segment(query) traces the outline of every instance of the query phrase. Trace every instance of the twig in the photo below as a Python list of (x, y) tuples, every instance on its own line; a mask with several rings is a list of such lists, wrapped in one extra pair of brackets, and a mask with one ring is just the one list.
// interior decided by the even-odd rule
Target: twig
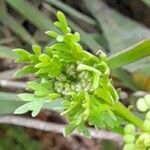
[(13, 76), (18, 69), (18, 68), (14, 69), (13, 69), (5, 71), (0, 72), (0, 80), (7, 80), (7, 81), (14, 78), (13, 77)]
[[(28, 118), (17, 116), (10, 115), (0, 116), (0, 124), (8, 124), (21, 126), (35, 129), (45, 131), (49, 131), (63, 134), (63, 130), (65, 126), (65, 125), (54, 123), (46, 122), (35, 119)], [(109, 132), (104, 130), (100, 130), (98, 131), (90, 128), (91, 136), (92, 138), (101, 139), (110, 140), (116, 143), (121, 146), (122, 146), (123, 142), (123, 140), (121, 136), (115, 133)], [(79, 137), (79, 134), (75, 133), (73, 133), (73, 135), (78, 135)]]
[(0, 87), (7, 88), (13, 88), (26, 89), (26, 84), (24, 82), (20, 82), (7, 80), (0, 80)]

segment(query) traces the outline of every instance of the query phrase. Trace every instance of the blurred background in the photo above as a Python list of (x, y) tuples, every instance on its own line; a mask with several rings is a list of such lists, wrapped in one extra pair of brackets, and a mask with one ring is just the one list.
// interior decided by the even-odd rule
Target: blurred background
[[(0, 0), (0, 150), (71, 150), (121, 150), (121, 137), (111, 134), (106, 134), (89, 139), (76, 135), (70, 137), (64, 138), (62, 134), (62, 130), (63, 126), (66, 122), (65, 118), (60, 117), (57, 112), (54, 112), (50, 110), (44, 110), (34, 119), (30, 118), (30, 113), (15, 118), (12, 114), (16, 107), (17, 107), (24, 103), (17, 98), (17, 93), (25, 92), (25, 81), (32, 80), (32, 76), (28, 76), (25, 78), (14, 78), (13, 75), (18, 68), (22, 67), (22, 65), (15, 64), (14, 61), (16, 57), (12, 50), (14, 48), (19, 47), (31, 51), (31, 44), (38, 44), (44, 47), (54, 44), (53, 39), (47, 37), (44, 32), (48, 30), (56, 30), (52, 22), (56, 20), (55, 15), (58, 9), (64, 12), (72, 29), (80, 33), (81, 37), (81, 43), (84, 49), (94, 54), (100, 49), (105, 51), (108, 56), (123, 50), (136, 43), (146, 38), (150, 37), (150, 0)], [(143, 95), (146, 92), (150, 92), (150, 56), (137, 62), (115, 70), (111, 72), (111, 78), (112, 76), (116, 88), (121, 88), (122, 90), (120, 101), (124, 103), (126, 106), (133, 105), (133, 111), (142, 117), (134, 108), (135, 104), (136, 98)], [(43, 123), (48, 123), (49, 128), (47, 130), (47, 126), (42, 126)], [(41, 120), (41, 122), (33, 123), (35, 119)], [(17, 124), (15, 125), (5, 125), (7, 124)], [(29, 118), (26, 120), (22, 120), (27, 117)], [(25, 127), (19, 127), (18, 125), (23, 126)]]

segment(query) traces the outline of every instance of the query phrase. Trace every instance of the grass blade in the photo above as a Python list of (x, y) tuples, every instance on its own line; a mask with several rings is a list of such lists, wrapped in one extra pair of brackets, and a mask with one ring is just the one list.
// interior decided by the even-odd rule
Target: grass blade
[[(50, 21), (50, 20), (46, 15), (41, 12), (35, 7), (28, 2), (29, 1), (23, 0), (6, 0), (7, 3), (16, 10), (24, 17), (30, 21), (32, 23), (39, 28), (44, 31), (46, 31), (50, 29), (50, 30), (54, 30), (54, 26)], [(56, 31), (56, 28), (55, 29)]]
[(21, 105), (22, 105), (26, 102), (21, 101), (17, 96), (16, 94), (5, 92), (0, 92), (0, 114), (6, 114), (13, 113), (15, 109)]
[(92, 25), (95, 25), (96, 24), (95, 20), (90, 17), (89, 17), (86, 15), (85, 15), (82, 13), (71, 7), (64, 3), (59, 0), (44, 0), (47, 2), (55, 6), (68, 14), (74, 17), (76, 17), (76, 18), (81, 20)]
[(102, 29), (105, 36), (109, 44), (109, 47), (111, 51), (113, 54), (134, 44), (146, 38), (150, 37), (150, 31), (149, 29), (130, 19), (122, 15), (113, 9), (109, 7), (101, 0), (93, 0), (95, 1), (89, 0), (84, 0), (85, 3), (87, 7), (90, 11), (94, 18), (96, 18), (99, 24)]
[(145, 57), (149, 55), (150, 55), (150, 39), (146, 39), (122, 51), (110, 56), (108, 59), (108, 63), (110, 68), (113, 69), (129, 64)]
[(5, 46), (1, 46), (0, 44), (0, 58), (7, 58), (16, 59), (17, 57), (15, 53), (11, 50), (11, 48)]
[(1, 22), (10, 28), (14, 33), (27, 42), (31, 44), (36, 44), (36, 42), (32, 36), (27, 32), (25, 28), (21, 26), (19, 22), (17, 22), (17, 20), (13, 18), (13, 17), (8, 14), (7, 13), (4, 9), (0, 9), (0, 22)]

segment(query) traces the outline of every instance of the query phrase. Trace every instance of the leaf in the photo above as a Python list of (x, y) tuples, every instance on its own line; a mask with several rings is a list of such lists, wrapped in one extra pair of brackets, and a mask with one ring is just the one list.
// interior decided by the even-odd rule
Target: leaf
[(11, 49), (11, 48), (5, 46), (1, 46), (0, 44), (0, 58), (7, 58), (16, 59), (17, 57), (17, 56)]
[(38, 56), (41, 54), (41, 47), (36, 45), (32, 45), (32, 48), (35, 54)]
[(44, 31), (51, 29), (51, 30), (55, 30), (57, 29), (53, 27), (55, 26), (51, 23), (50, 22), (50, 18), (49, 18), (44, 14), (41, 12), (35, 7), (28, 2), (29, 1), (23, 0), (6, 0), (7, 3), (17, 11), (23, 16), (36, 26), (40, 29)]
[(15, 110), (14, 114), (23, 114), (29, 111), (32, 111), (32, 117), (34, 117), (39, 113), (43, 106), (44, 102), (45, 101), (32, 101), (34, 102), (30, 102), (23, 105), (19, 107)]
[(81, 37), (81, 42), (82, 40), (84, 44), (85, 43), (92, 51), (92, 52), (96, 54), (96, 52), (100, 49), (105, 51), (103, 47), (91, 36), (89, 35), (91, 34), (88, 34), (79, 26), (73, 22), (74, 21), (69, 20), (69, 23), (72, 28), (76, 31), (80, 33)]
[(0, 8), (0, 22), (1, 22), (6, 25), (17, 35), (25, 41), (31, 44), (37, 44), (37, 43), (32, 36), (28, 33), (26, 29), (21, 25), (20, 24), (17, 20), (8, 14), (7, 13), (5, 10)]
[(35, 91), (34, 94), (37, 96), (41, 96), (39, 97), (44, 96), (45, 96), (49, 95), (50, 91), (49, 89), (42, 84), (39, 84), (33, 81), (34, 82), (28, 82), (28, 89), (31, 89)]
[[(20, 106), (25, 104), (26, 102), (21, 100), (17, 95), (17, 94), (12, 93), (8, 92), (0, 92), (0, 114), (9, 114), (14, 112), (16, 108), (17, 109)], [(43, 106), (43, 110), (44, 109), (59, 111), (63, 111), (63, 100), (59, 99), (51, 101), (49, 101), (45, 102)], [(26, 97), (28, 96), (26, 95), (24, 95), (24, 96), (20, 94), (21, 97), (26, 100), (28, 99), (29, 101), (31, 98), (29, 94), (30, 99)], [(34, 99), (35, 101), (35, 98)]]
[(29, 74), (34, 73), (37, 71), (36, 67), (35, 69), (33, 65), (29, 65), (27, 66), (26, 66), (19, 70), (13, 75), (18, 78), (19, 77), (23, 77)]
[(36, 97), (34, 94), (24, 93), (23, 94), (19, 94), (18, 97), (24, 101), (40, 101), (44, 99), (42, 98)]
[(21, 105), (25, 104), (25, 102), (20, 100), (18, 96), (17, 98), (17, 95), (13, 93), (7, 92), (0, 92), (0, 114), (6, 114), (13, 113), (15, 109)]
[(96, 24), (95, 20), (88, 16), (80, 12), (72, 7), (71, 7), (68, 5), (64, 3), (59, 0), (45, 0), (46, 2), (51, 4), (62, 10), (72, 16), (77, 18), (78, 19), (79, 19), (92, 25), (95, 25)]
[(76, 129), (77, 125), (76, 126), (76, 121), (72, 121), (74, 122), (70, 122), (67, 126), (66, 124), (64, 131), (64, 136), (68, 136), (69, 135)]
[(113, 69), (129, 64), (145, 57), (150, 55), (150, 39), (146, 39), (122, 51), (110, 56), (109, 58), (108, 56), (108, 64), (111, 69)]
[(23, 49), (19, 48), (15, 49), (12, 50), (18, 55), (18, 59), (17, 57), (16, 62), (20, 63), (18, 62), (24, 62), (29, 61), (29, 57), (30, 53), (27, 51)]

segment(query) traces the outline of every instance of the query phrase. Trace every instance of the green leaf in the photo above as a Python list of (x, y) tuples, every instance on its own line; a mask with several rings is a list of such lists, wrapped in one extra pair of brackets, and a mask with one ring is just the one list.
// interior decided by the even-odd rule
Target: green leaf
[(110, 56), (109, 58), (108, 56), (108, 63), (110, 68), (113, 69), (129, 64), (145, 57), (150, 55), (150, 39), (146, 39), (122, 51)]
[(53, 27), (55, 26), (51, 23), (50, 22), (50, 18), (49, 18), (44, 14), (37, 9), (37, 8), (32, 5), (28, 1), (24, 0), (6, 0), (7, 3), (17, 11), (23, 16), (36, 26), (42, 30), (45, 31), (51, 29), (51, 30), (55, 29), (55, 30), (57, 29)]
[(89, 47), (92, 51), (92, 52), (96, 54), (96, 52), (100, 49), (105, 51), (104, 48), (99, 44), (101, 43), (99, 43), (91, 36), (87, 33), (79, 26), (73, 22), (74, 21), (69, 20), (69, 23), (72, 28), (76, 31), (80, 33), (81, 37), (81, 42), (82, 40), (84, 44), (85, 43), (87, 47)]
[(23, 105), (19, 107), (15, 110), (14, 114), (23, 114), (29, 111), (32, 111), (32, 117), (35, 117), (40, 111), (43, 106), (44, 102), (45, 101), (32, 101), (34, 102), (30, 102)]
[(27, 51), (23, 49), (19, 48), (15, 49), (12, 50), (18, 55), (18, 59), (17, 57), (16, 62), (20, 63), (18, 62), (24, 62), (29, 61), (29, 57), (30, 53)]
[(27, 66), (26, 66), (19, 70), (13, 75), (18, 78), (19, 77), (23, 77), (29, 74), (34, 73), (37, 71), (36, 67), (35, 69), (33, 65), (29, 65)]
[(35, 54), (38, 56), (41, 54), (41, 47), (36, 45), (32, 45), (32, 48)]
[(61, 26), (62, 26), (62, 29), (64, 29), (64, 33), (67, 33), (67, 29), (68, 25), (66, 18), (62, 12), (58, 11), (57, 13), (57, 17), (59, 21)]
[(77, 18), (78, 19), (79, 19), (92, 25), (95, 25), (96, 24), (95, 20), (88, 16), (80, 12), (72, 7), (71, 7), (68, 5), (64, 3), (59, 0), (45, 0), (46, 2), (51, 4), (62, 10), (72, 16)]
[(68, 136), (69, 135), (76, 129), (77, 125), (76, 126), (76, 121), (72, 121), (74, 122), (70, 122), (67, 126), (66, 124), (64, 131), (64, 136)]
[(21, 105), (25, 104), (25, 102), (20, 100), (18, 96), (16, 94), (8, 92), (0, 92), (0, 114), (6, 114), (13, 113), (15, 109)]
[(43, 98), (36, 97), (34, 94), (24, 93), (23, 94), (19, 94), (18, 97), (24, 101), (43, 101)]
[[(17, 94), (12, 93), (8, 92), (0, 92), (0, 114), (9, 114), (14, 112), (16, 108), (17, 109), (20, 106), (25, 104), (26, 102), (21, 100), (17, 95)], [(45, 102), (43, 106), (43, 110), (44, 109), (59, 111), (63, 111), (63, 100), (59, 99), (51, 101), (49, 101)], [(29, 100), (35, 100), (35, 98), (31, 98), (31, 95), (28, 95), (20, 94), (20, 97), (26, 100), (28, 99)]]
[(33, 81), (34, 82), (28, 82), (28, 89), (31, 89), (35, 91), (34, 94), (37, 96), (47, 96), (50, 92), (50, 90), (42, 84), (39, 84)]

